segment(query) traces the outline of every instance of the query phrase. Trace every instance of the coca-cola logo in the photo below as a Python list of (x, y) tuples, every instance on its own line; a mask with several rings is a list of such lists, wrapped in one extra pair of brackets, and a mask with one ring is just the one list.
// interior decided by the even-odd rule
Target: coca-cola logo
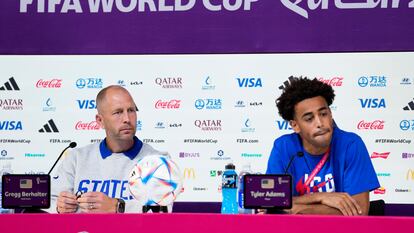
[(155, 108), (158, 109), (176, 109), (180, 108), (181, 100), (177, 100), (173, 99), (175, 100), (166, 101), (158, 100), (155, 104)]
[(373, 130), (382, 130), (384, 127), (384, 120), (376, 120), (372, 122), (366, 122), (363, 120), (359, 122), (357, 127), (358, 129)]
[(100, 130), (101, 128), (99, 124), (95, 121), (89, 122), (84, 122), (80, 121), (76, 123), (75, 128), (77, 130)]
[(325, 79), (321, 77), (317, 79), (322, 82), (331, 86), (342, 86), (344, 77), (335, 77), (328, 79), (330, 78)]
[(41, 79), (37, 81), (36, 86), (38, 88), (61, 88), (62, 83), (62, 79), (57, 79), (45, 80)]

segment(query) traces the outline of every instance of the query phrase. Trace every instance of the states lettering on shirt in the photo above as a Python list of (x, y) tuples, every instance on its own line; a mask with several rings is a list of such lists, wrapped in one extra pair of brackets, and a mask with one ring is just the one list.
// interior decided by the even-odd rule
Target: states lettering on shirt
[(89, 192), (101, 192), (112, 198), (120, 198), (126, 200), (130, 200), (134, 198), (130, 195), (128, 188), (128, 181), (126, 180), (92, 180), (84, 179), (79, 182), (78, 190), (84, 193)]

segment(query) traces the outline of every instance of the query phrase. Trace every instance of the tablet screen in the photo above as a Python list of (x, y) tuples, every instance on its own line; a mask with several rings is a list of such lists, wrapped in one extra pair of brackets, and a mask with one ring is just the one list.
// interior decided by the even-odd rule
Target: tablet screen
[(285, 174), (275, 175), (271, 174), (261, 175), (256, 175), (250, 174), (244, 176), (244, 208), (259, 209), (272, 209), (276, 208), (281, 209), (288, 209), (292, 207), (292, 179), (290, 175)]
[(10, 209), (13, 208), (50, 208), (50, 175), (24, 175), (8, 174), (2, 176), (2, 208)]

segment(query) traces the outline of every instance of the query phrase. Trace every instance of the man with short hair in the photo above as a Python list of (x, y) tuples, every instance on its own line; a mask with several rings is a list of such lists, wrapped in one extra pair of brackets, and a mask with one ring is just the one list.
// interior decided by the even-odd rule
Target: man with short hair
[(380, 186), (366, 147), (361, 138), (354, 133), (346, 132), (335, 126), (330, 108), (335, 96), (333, 88), (316, 79), (298, 78), (291, 81), (276, 102), (280, 114), (283, 119), (288, 121), (295, 133), (284, 135), (276, 139), (268, 161), (267, 174), (291, 174), (293, 179), (293, 206), (289, 213), (298, 214), (322, 214), (353, 215), (367, 215), (369, 208), (369, 191), (376, 189)]
[(71, 150), (62, 163), (53, 179), (52, 188), (52, 202), (51, 209), (60, 213), (83, 212), (87, 213), (104, 212), (108, 213), (131, 212), (142, 212), (142, 206), (132, 198), (128, 188), (128, 177), (130, 172), (139, 159), (148, 155), (159, 155), (163, 154), (141, 141), (135, 136), (137, 119), (137, 107), (130, 93), (124, 88), (120, 86), (108, 86), (99, 92), (96, 99), (97, 108), (96, 121), (105, 131), (106, 137), (102, 142), (88, 145), (78, 149)]

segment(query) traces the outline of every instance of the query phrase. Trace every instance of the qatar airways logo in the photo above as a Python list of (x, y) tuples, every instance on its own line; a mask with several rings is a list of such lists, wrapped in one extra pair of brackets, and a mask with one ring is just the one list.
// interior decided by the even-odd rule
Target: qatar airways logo
[(334, 87), (338, 87), (343, 85), (343, 79), (345, 78), (341, 77), (335, 77), (324, 79), (323, 77), (319, 77), (318, 80), (326, 84)]
[(158, 100), (155, 104), (155, 108), (158, 109), (176, 109), (180, 108), (181, 102), (181, 100), (177, 100), (175, 99), (173, 100), (166, 101)]
[(203, 131), (221, 131), (222, 129), (222, 124), (221, 120), (195, 120), (194, 125)]
[(101, 129), (100, 125), (95, 121), (87, 122), (85, 122), (80, 121), (76, 123), (75, 128), (77, 130), (99, 130)]
[(381, 153), (373, 152), (370, 157), (373, 159), (378, 158), (387, 159), (390, 154), (390, 152), (385, 152)]
[(62, 79), (55, 79), (47, 80), (39, 79), (36, 84), (36, 88), (61, 88), (62, 83)]
[(357, 126), (357, 129), (364, 130), (383, 130), (384, 128), (384, 120), (376, 120), (372, 122), (366, 122), (363, 120), (359, 122)]
[(165, 78), (157, 78), (155, 79), (155, 83), (163, 88), (170, 89), (174, 88), (179, 89), (183, 88), (182, 78), (180, 77), (167, 77)]
[(23, 110), (23, 100), (21, 99), (0, 99), (0, 109), (7, 110)]

